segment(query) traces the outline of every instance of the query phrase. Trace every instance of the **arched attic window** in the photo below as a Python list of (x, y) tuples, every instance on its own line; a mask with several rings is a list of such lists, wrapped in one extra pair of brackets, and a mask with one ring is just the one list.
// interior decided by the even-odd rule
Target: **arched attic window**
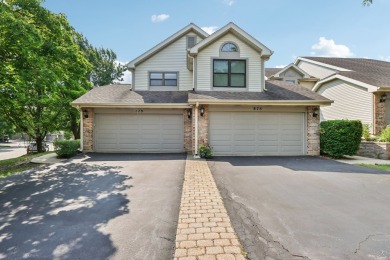
[(229, 42), (224, 44), (223, 44), (221, 48), (221, 52), (239, 52), (239, 50), (236, 44)]

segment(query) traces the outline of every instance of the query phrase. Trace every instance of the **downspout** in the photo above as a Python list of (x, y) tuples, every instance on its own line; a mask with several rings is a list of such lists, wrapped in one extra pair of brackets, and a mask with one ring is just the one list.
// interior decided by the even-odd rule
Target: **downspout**
[(79, 108), (80, 114), (80, 148), (82, 152), (83, 150), (83, 112), (81, 108)]
[(196, 159), (200, 158), (198, 154), (198, 112), (199, 102), (196, 102), (195, 113), (195, 151), (194, 158)]

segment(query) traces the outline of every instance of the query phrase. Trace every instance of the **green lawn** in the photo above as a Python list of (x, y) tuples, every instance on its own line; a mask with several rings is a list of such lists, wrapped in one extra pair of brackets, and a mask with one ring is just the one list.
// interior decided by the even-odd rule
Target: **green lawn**
[(4, 177), (30, 169), (31, 169), (40, 165), (38, 164), (30, 163), (31, 159), (50, 153), (54, 153), (52, 152), (48, 152), (44, 153), (37, 153), (25, 155), (15, 158), (3, 160), (0, 160), (0, 178)]
[(379, 170), (390, 171), (390, 164), (373, 165), (367, 164), (359, 164), (357, 165), (369, 168), (377, 169)]

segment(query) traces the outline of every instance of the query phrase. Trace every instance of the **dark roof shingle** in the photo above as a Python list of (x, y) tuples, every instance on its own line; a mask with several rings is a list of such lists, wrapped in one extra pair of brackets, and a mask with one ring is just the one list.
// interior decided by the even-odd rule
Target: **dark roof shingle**
[(269, 78), (270, 77), (281, 71), (284, 68), (265, 68), (265, 76)]
[(337, 73), (339, 74), (374, 86), (383, 87), (385, 86), (390, 87), (390, 62), (383, 61), (370, 59), (356, 58), (341, 58), (319, 57), (301, 57), (303, 58), (323, 63), (342, 68), (346, 69), (351, 71), (343, 71)]

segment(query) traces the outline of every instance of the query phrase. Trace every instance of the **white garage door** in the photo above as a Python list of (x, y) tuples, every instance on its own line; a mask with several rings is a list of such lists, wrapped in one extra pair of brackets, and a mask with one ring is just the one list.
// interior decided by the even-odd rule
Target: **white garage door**
[(215, 155), (304, 155), (304, 113), (286, 113), (264, 112), (259, 113), (237, 112), (210, 112), (209, 133), (210, 145)]
[(95, 119), (95, 152), (130, 152), (145, 153), (152, 152), (165, 153), (184, 152), (184, 130), (183, 115), (145, 114), (96, 114)]

